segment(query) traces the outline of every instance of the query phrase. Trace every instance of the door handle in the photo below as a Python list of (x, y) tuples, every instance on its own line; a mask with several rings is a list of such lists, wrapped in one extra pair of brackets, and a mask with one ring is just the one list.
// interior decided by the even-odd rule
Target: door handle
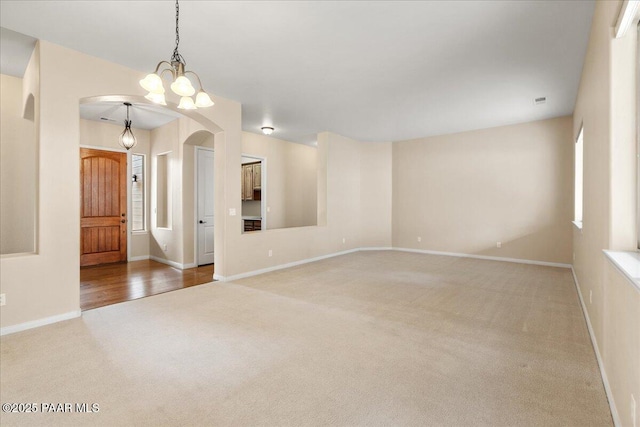
[(199, 222), (200, 224), (204, 224), (207, 222), (203, 220), (200, 220)]
[(124, 224), (126, 221), (125, 219), (122, 219), (121, 222), (122, 223)]

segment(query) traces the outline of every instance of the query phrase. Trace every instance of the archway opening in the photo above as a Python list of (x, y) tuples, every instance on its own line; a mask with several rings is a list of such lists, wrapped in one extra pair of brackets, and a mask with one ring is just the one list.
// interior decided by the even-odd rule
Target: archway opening
[[(175, 105), (158, 106), (139, 96), (111, 95), (80, 99), (80, 130), (81, 172), (80, 176), (81, 210), (81, 268), (80, 301), (83, 310), (143, 297), (213, 281), (214, 265), (198, 268), (197, 185), (197, 161), (195, 154), (201, 150), (213, 150), (216, 140), (223, 143), (223, 130), (212, 121), (197, 112), (178, 110)], [(130, 118), (137, 145), (127, 151), (118, 145), (118, 137), (124, 128), (123, 118), (125, 102), (131, 103)], [(102, 252), (125, 254), (115, 263), (96, 262), (94, 266), (82, 267), (82, 259)], [(94, 170), (107, 164), (100, 156), (107, 158), (119, 155), (123, 160), (121, 167), (110, 162), (106, 172), (118, 170), (118, 176), (109, 176), (103, 169)], [(111, 215), (113, 224), (91, 228), (99, 218), (95, 214)], [(211, 184), (209, 205), (215, 206), (222, 197)], [(211, 265), (221, 255), (211, 250)], [(122, 202), (117, 209), (112, 206), (118, 198)], [(88, 161), (86, 151), (93, 151)], [(110, 187), (117, 193), (108, 193)], [(209, 248), (214, 245), (211, 237)]]

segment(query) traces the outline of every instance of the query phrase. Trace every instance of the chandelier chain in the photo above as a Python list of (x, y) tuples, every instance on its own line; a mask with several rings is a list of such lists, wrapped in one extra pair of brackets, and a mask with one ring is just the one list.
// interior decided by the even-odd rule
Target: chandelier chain
[(185, 62), (181, 55), (179, 54), (178, 49), (180, 40), (179, 31), (179, 4), (178, 0), (176, 0), (176, 4), (175, 8), (176, 12), (176, 24), (175, 28), (176, 36), (175, 43), (176, 43), (171, 60), (173, 62), (179, 62), (183, 63)]

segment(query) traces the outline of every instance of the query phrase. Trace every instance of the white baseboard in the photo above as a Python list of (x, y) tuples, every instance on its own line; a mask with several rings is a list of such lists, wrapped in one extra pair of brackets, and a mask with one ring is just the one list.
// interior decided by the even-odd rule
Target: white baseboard
[(168, 265), (172, 267), (177, 268), (182, 270), (190, 268), (197, 267), (196, 263), (183, 264), (151, 255), (148, 258), (148, 259)]
[(571, 264), (558, 263), (524, 259), (499, 257), (469, 254), (461, 253), (443, 252), (439, 251), (404, 248), (394, 247), (393, 250), (407, 252), (419, 253), (435, 255), (448, 256), (466, 258), (470, 258), (486, 260), (498, 261), (515, 263), (547, 266), (565, 268), (572, 268)]
[(31, 321), (15, 325), (0, 328), (0, 336), (11, 334), (38, 327), (43, 326), (54, 323), (79, 317), (81, 316), (81, 310), (77, 310), (69, 312), (44, 318)]
[(129, 262), (145, 260), (151, 259), (149, 255), (141, 255), (143, 256), (138, 256), (129, 258)]
[(575, 285), (579, 298), (581, 306), (595, 354), (608, 400), (614, 424), (616, 427), (620, 427), (622, 426), (614, 399), (610, 386), (603, 362), (596, 339), (590, 320), (575, 271), (573, 267), (571, 267)]
[(279, 265), (230, 276), (225, 276), (214, 274), (214, 280), (221, 281), (231, 281), (254, 276), (278, 270), (292, 267), (329, 258), (360, 251), (378, 251), (393, 250), (405, 252), (410, 252), (434, 255), (448, 256), (507, 262), (547, 266), (565, 268), (573, 268), (570, 264), (557, 263), (533, 260), (510, 258), (506, 258), (487, 256), (469, 254), (445, 252), (393, 247), (363, 247), (329, 254)]
[(311, 258), (301, 260), (257, 270), (230, 276), (224, 276), (214, 275), (214, 280), (229, 281), (237, 280), (270, 272), (296, 266), (321, 260), (338, 256), (356, 252), (362, 250), (360, 247), (348, 250), (329, 254)]

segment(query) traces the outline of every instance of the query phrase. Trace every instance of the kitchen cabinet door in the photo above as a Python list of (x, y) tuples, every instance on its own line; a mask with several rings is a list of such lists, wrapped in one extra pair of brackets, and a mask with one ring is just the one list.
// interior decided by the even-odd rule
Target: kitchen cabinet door
[(253, 165), (253, 189), (261, 189), (261, 164), (258, 163)]
[(244, 200), (253, 200), (253, 165), (244, 165), (243, 168), (244, 183), (243, 188)]

